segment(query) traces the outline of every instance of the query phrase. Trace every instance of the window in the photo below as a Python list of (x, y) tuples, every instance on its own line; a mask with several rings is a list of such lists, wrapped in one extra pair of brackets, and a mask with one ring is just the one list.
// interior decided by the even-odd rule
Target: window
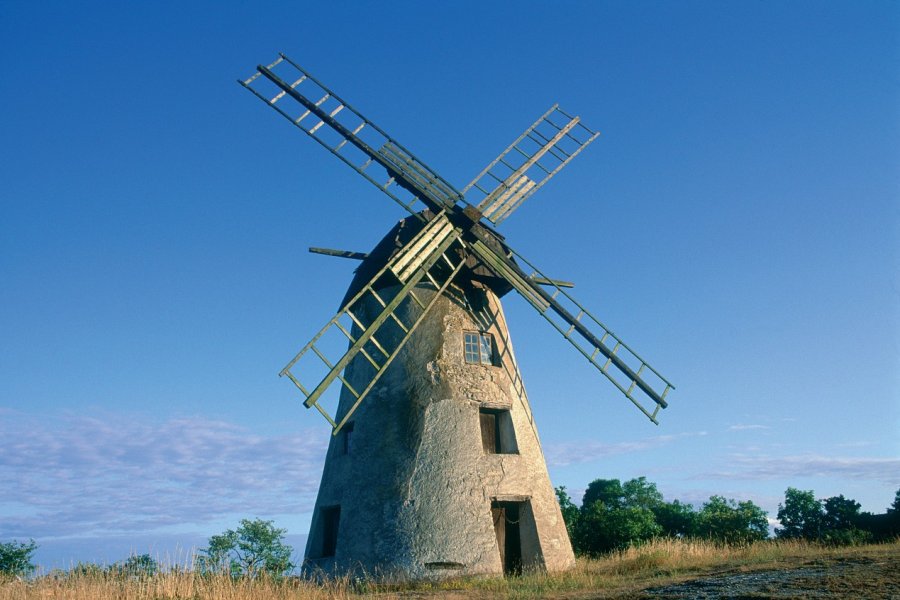
[(340, 506), (330, 506), (320, 508), (320, 514), (322, 538), (320, 557), (330, 557), (335, 555), (338, 534), (338, 530), (340, 515)]
[(479, 417), (483, 450), (485, 454), (518, 454), (518, 449), (511, 417), (509, 409), (479, 407)]
[(464, 346), (465, 362), (473, 364), (494, 365), (493, 338), (491, 334), (486, 333), (464, 332)]
[(345, 424), (341, 431), (342, 435), (342, 453), (347, 456), (351, 450), (351, 444), (352, 436), (354, 428), (354, 424), (352, 421)]

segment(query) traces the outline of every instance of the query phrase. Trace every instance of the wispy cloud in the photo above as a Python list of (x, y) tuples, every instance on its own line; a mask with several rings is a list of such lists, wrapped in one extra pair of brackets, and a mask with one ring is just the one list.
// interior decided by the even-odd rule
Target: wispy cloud
[(605, 457), (652, 449), (672, 443), (681, 439), (708, 435), (704, 431), (656, 436), (634, 441), (611, 443), (589, 441), (549, 444), (543, 448), (548, 466), (564, 466), (595, 461)]
[(28, 507), (6, 515), (0, 523), (0, 537), (26, 537), (111, 534), (150, 530), (161, 527), (201, 523), (234, 513), (259, 516), (309, 511), (314, 501), (328, 439), (327, 430), (301, 431), (294, 434), (263, 436), (226, 422), (197, 418), (179, 418), (154, 423), (120, 414), (101, 417), (74, 416), (65, 420), (31, 420), (8, 418), (0, 421), (0, 505)]
[(778, 457), (764, 456), (733, 456), (729, 461), (729, 469), (696, 474), (693, 479), (721, 479), (756, 480), (819, 477), (838, 477), (847, 479), (875, 481), (891, 485), (900, 484), (900, 458), (831, 457), (811, 454)]
[(728, 427), (728, 431), (734, 431), (757, 430), (767, 430), (772, 428), (769, 426), (757, 424), (736, 424)]

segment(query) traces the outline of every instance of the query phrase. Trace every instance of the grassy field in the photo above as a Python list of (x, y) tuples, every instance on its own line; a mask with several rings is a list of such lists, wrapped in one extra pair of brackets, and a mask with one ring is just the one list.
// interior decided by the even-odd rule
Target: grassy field
[(434, 598), (473, 599), (504, 598), (688, 598), (701, 596), (700, 591), (714, 594), (719, 581), (733, 598), (736, 586), (745, 586), (739, 598), (801, 598), (814, 589), (826, 598), (900, 598), (900, 539), (890, 544), (832, 548), (797, 542), (767, 541), (740, 548), (718, 546), (707, 542), (660, 541), (600, 559), (579, 559), (576, 569), (560, 574), (532, 573), (513, 578), (463, 579), (432, 583), (398, 584), (382, 581), (345, 580), (319, 585), (292, 578), (279, 581), (262, 579), (234, 581), (225, 576), (201, 577), (189, 572), (167, 572), (144, 578), (130, 578), (96, 574), (48, 574), (29, 581), (7, 580), (0, 583), (0, 600), (51, 599), (91, 600), (174, 599), (209, 600), (247, 600), (252, 599), (315, 600), (368, 597), (413, 599)]

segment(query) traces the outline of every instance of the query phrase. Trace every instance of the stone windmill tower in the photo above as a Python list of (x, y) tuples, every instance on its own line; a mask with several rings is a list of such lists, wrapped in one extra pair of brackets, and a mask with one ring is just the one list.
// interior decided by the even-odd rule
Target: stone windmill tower
[(305, 571), (338, 574), (353, 571), (407, 578), (509, 573), (532, 568), (560, 571), (575, 564), (571, 547), (552, 487), (499, 298), (514, 289), (653, 422), (673, 386), (565, 291), (571, 284), (547, 278), (507, 244), (494, 228), (598, 135), (554, 105), (461, 192), (282, 53), (276, 61), (240, 83), (362, 175), (409, 212), (369, 254), (314, 248), (310, 251), (362, 260), (339, 311), (282, 371), (304, 395), (306, 408), (316, 407), (333, 429), (306, 550)]

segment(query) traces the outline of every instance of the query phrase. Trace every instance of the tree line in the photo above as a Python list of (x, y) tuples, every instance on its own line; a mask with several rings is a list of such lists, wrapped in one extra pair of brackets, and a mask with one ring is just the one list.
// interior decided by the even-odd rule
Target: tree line
[[(244, 577), (253, 578), (262, 575), (270, 577), (281, 577), (292, 571), (297, 566), (290, 561), (293, 549), (283, 541), (287, 530), (275, 527), (274, 522), (260, 519), (242, 519), (238, 527), (210, 537), (206, 548), (199, 549), (193, 564), (195, 571), (203, 575), (226, 574), (236, 578)], [(87, 562), (79, 562), (67, 571), (70, 575), (100, 577), (113, 579), (151, 577), (160, 571), (159, 563), (148, 554), (134, 555), (123, 561), (106, 566)], [(0, 577), (26, 577), (34, 573), (33, 554), (38, 547), (34, 540), (24, 542), (14, 541), (4, 543), (0, 542)]]
[[(738, 501), (714, 495), (698, 508), (678, 500), (666, 502), (654, 483), (641, 476), (621, 483), (619, 479), (596, 479), (588, 485), (579, 508), (563, 486), (556, 489), (557, 498), (575, 552), (580, 555), (596, 556), (661, 537), (710, 540), (726, 544), (747, 544), (769, 538), (767, 513), (750, 500)], [(859, 503), (842, 495), (816, 500), (814, 492), (788, 487), (783, 504), (779, 503), (777, 515), (780, 527), (775, 529), (775, 537), (839, 545), (890, 541), (900, 536), (900, 489), (884, 514), (861, 512)], [(199, 550), (193, 567), (202, 574), (227, 573), (234, 577), (284, 576), (297, 566), (291, 562), (292, 548), (284, 542), (285, 529), (276, 528), (273, 521), (243, 519), (237, 528), (209, 538), (208, 546)], [(149, 554), (142, 554), (108, 566), (79, 562), (69, 571), (74, 574), (113, 577), (148, 577), (159, 572), (159, 564)], [(38, 546), (34, 541), (23, 541), (0, 542), (0, 576), (28, 576), (34, 572), (33, 554)]]
[[(555, 490), (574, 551), (580, 555), (596, 556), (660, 537), (702, 539), (727, 544), (747, 544), (769, 538), (768, 514), (751, 500), (739, 501), (714, 495), (698, 508), (677, 500), (666, 502), (654, 483), (642, 476), (623, 482), (617, 479), (598, 479), (590, 483), (578, 508), (563, 485)], [(779, 504), (777, 517), (782, 527), (775, 529), (775, 537), (781, 539), (797, 539), (830, 544), (855, 544), (888, 541), (900, 535), (900, 489), (896, 494), (892, 504), (883, 515), (861, 512), (859, 503), (842, 495), (823, 499), (816, 499), (813, 490), (803, 491), (789, 487), (785, 494), (785, 502)]]
[(776, 537), (787, 539), (802, 539), (840, 545), (888, 541), (900, 536), (900, 489), (896, 493), (893, 501), (884, 514), (875, 514), (868, 512), (861, 512), (859, 503), (842, 495), (817, 500), (812, 490), (805, 491), (789, 487), (785, 495), (785, 502), (779, 505), (777, 516), (782, 528), (775, 529)]

